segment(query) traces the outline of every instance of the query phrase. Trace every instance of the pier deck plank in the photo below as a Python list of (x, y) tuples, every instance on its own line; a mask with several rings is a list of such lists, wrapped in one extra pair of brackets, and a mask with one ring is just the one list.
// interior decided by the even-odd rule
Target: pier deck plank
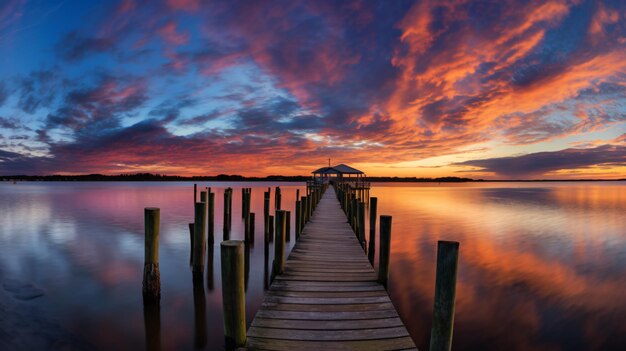
[(285, 262), (284, 274), (277, 276), (267, 292), (262, 305), (247, 332), (247, 349), (255, 350), (417, 350), (383, 286), (378, 283), (376, 273), (350, 227), (333, 191), (330, 187), (322, 197), (311, 219), (306, 225), (298, 241)]

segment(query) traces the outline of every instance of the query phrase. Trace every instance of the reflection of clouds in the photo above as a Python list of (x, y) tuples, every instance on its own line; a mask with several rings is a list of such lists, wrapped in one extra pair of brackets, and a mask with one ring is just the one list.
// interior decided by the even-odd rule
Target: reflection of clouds
[(379, 197), (379, 214), (393, 214), (391, 278), (391, 295), (418, 346), (427, 346), (431, 315), (434, 290), (437, 239), (461, 241), (455, 334), (455, 349), (501, 349), (524, 350), (561, 349), (575, 340), (580, 349), (611, 349), (606, 345), (624, 345), (626, 328), (621, 321), (626, 313), (626, 304), (623, 300), (626, 283), (623, 279), (626, 265), (626, 241), (623, 230), (626, 226), (623, 214), (626, 207), (626, 188), (618, 186), (555, 186), (545, 183), (539, 187), (532, 185), (527, 189), (504, 189), (501, 183), (498, 189), (473, 189), (453, 187), (395, 187), (375, 188), (372, 195)]
[[(84, 337), (103, 349), (141, 349), (144, 345), (144, 328), (141, 298), (141, 286), (144, 255), (144, 207), (152, 206), (161, 207), (160, 264), (162, 295), (163, 349), (193, 349), (193, 312), (191, 274), (188, 264), (189, 242), (187, 223), (193, 220), (192, 206), (193, 188), (190, 182), (176, 183), (24, 183), (14, 188), (0, 184), (0, 278), (19, 277), (44, 289), (47, 295), (41, 300), (42, 314), (57, 320), (69, 330)], [(251, 250), (250, 279), (247, 294), (249, 321), (262, 302), (263, 236), (263, 192), (270, 186), (281, 185), (283, 207), (293, 211), (296, 186), (273, 183), (198, 183), (200, 189), (209, 184), (216, 193), (215, 226), (216, 240), (213, 264), (215, 290), (206, 292), (208, 324), (208, 345), (219, 348), (223, 345), (222, 304), (219, 246), (222, 224), (223, 189), (229, 185), (234, 188), (233, 217), (233, 237), (243, 238), (243, 225), (237, 200), (242, 186), (253, 187), (252, 210), (257, 213), (256, 236), (257, 248)], [(299, 186), (302, 195), (305, 189)]]
[(76, 227), (75, 223), (71, 222), (55, 220), (51, 220), (48, 230), (49, 236), (54, 243), (59, 245), (66, 244), (75, 239), (76, 235)]

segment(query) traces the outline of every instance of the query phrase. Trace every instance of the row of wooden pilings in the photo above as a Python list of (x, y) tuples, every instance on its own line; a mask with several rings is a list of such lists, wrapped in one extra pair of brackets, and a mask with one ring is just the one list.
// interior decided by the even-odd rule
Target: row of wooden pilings
[[(451, 241), (438, 241), (437, 248), (437, 261), (434, 302), (430, 344), (430, 351), (447, 351), (451, 350), (453, 331), (456, 291), (456, 283), (458, 260), (459, 243)], [(361, 190), (352, 188), (351, 183), (337, 183), (334, 188), (342, 209), (345, 213), (348, 221), (361, 245), (365, 251), (372, 266), (374, 266), (376, 243), (376, 225), (378, 201), (377, 197), (369, 197), (369, 190), (365, 198)], [(378, 282), (387, 288), (388, 284), (390, 257), (392, 216), (386, 215), (380, 215), (380, 226)], [(367, 242), (365, 232), (365, 208), (369, 205), (369, 246)]]
[[(252, 188), (242, 188), (241, 202), (242, 216), (244, 220), (244, 240), (230, 240), (232, 217), (232, 197), (233, 189), (229, 187), (224, 190), (223, 225), (223, 240), (220, 245), (224, 325), (224, 330), (227, 350), (245, 346), (246, 340), (245, 295), (246, 288), (245, 269), (246, 262), (249, 258), (249, 245), (254, 243), (255, 229), (255, 213), (251, 212)], [(160, 295), (159, 252), (160, 220), (160, 209), (151, 207), (144, 210), (145, 242), (145, 255), (143, 281), (144, 315), (148, 329), (160, 329), (160, 315), (159, 311)], [(197, 286), (202, 286), (202, 276), (206, 260), (205, 252), (212, 249), (214, 243), (215, 193), (209, 188), (200, 192), (199, 202), (197, 184), (194, 184), (194, 222), (189, 224), (190, 242), (190, 261), (194, 282), (194, 297)], [(291, 211), (281, 210), (282, 195), (280, 187), (275, 188), (275, 216), (270, 215), (271, 187), (264, 194), (264, 238), (266, 250), (270, 242), (274, 242), (274, 261), (272, 265), (271, 281), (277, 275), (283, 273), (284, 269), (286, 241), (290, 240)], [(300, 236), (306, 224), (310, 219), (327, 186), (307, 186), (306, 195), (300, 197), (300, 191), (296, 189), (295, 216), (295, 231), (296, 241)], [(149, 336), (147, 329), (146, 337), (147, 350), (158, 350), (160, 342)]]

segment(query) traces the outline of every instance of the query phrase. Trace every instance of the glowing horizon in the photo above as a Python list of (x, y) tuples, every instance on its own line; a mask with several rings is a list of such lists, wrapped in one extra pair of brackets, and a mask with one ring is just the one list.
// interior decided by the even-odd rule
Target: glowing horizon
[(451, 176), (490, 179), (623, 179), (626, 171), (626, 3), (619, 1), (554, 0), (550, 1), (318, 1), (218, 2), (193, 0), (84, 2), (75, 0), (42, 2), (23, 0), (9, 0), (0, 4), (0, 147), (0, 175), (109, 174), (146, 172), (185, 176), (194, 175), (240, 174), (246, 176), (305, 175), (328, 162), (349, 164), (373, 176), (428, 177)]

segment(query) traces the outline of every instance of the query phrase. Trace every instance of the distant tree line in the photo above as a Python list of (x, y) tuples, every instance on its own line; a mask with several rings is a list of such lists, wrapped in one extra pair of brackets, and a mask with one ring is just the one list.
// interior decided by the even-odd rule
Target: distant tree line
[[(248, 177), (240, 175), (233, 175), (221, 174), (213, 176), (191, 176), (187, 177), (183, 176), (146, 173), (136, 173), (134, 174), (104, 175), (100, 174), (76, 175), (48, 175), (44, 176), (36, 175), (20, 175), (0, 176), (0, 181), (273, 181), (296, 182), (304, 182), (312, 178), (310, 176), (293, 176), (271, 175), (264, 177)], [(438, 177), (434, 178), (414, 177), (366, 177), (366, 180), (372, 182), (434, 182), (443, 183), (476, 182), (559, 182), (569, 181), (573, 182), (578, 181), (624, 181), (625, 179), (613, 179), (609, 180), (597, 179), (565, 179), (559, 180), (555, 179), (515, 180), (511, 179), (507, 180), (488, 180), (457, 177)]]
[[(133, 174), (106, 175), (100, 174), (76, 175), (22, 175), (0, 176), (0, 180), (7, 181), (272, 181), (303, 182), (312, 178), (309, 176), (293, 176), (271, 175), (264, 177), (248, 177), (240, 175), (233, 175), (221, 174), (213, 176), (191, 176), (187, 177), (183, 176), (146, 173), (137, 173)], [(406, 177), (366, 177), (367, 180), (373, 182), (471, 182), (475, 180), (469, 178), (451, 177), (428, 178)]]

